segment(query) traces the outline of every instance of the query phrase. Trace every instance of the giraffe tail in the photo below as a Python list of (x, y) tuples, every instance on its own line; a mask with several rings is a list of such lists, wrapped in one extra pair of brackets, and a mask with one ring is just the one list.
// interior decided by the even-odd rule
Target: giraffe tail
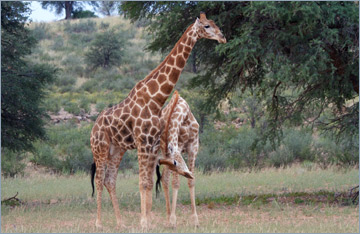
[(92, 197), (94, 197), (94, 179), (96, 170), (96, 166), (95, 161), (91, 166), (91, 182), (93, 191), (92, 193)]
[(156, 173), (157, 177), (156, 184), (156, 199), (158, 196), (159, 192), (161, 189), (161, 175), (160, 171), (160, 167), (159, 163), (156, 167)]

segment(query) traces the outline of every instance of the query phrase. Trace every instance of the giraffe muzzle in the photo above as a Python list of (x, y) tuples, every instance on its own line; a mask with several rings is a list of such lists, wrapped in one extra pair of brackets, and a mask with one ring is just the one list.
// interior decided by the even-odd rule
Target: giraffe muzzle
[(168, 158), (170, 159), (160, 159), (159, 162), (160, 165), (167, 165), (169, 168), (171, 170), (189, 179), (194, 179), (194, 178), (193, 174), (189, 171), (185, 163), (183, 162), (178, 162), (175, 160)]

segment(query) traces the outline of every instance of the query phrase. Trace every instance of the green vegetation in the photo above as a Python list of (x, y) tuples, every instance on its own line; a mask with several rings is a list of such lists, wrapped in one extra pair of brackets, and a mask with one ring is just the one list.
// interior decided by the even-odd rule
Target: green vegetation
[[(31, 150), (33, 141), (44, 137), (45, 131), (43, 126), (45, 122), (43, 119), (46, 115), (46, 111), (41, 106), (46, 93), (45, 89), (55, 78), (56, 69), (48, 64), (40, 63), (27, 59), (36, 45), (36, 40), (31, 32), (26, 26), (26, 22), (28, 18), (29, 8), (28, 3), (18, 2), (2, 2), (1, 7), (1, 109), (1, 147), (16, 152)], [(39, 31), (38, 27), (35, 31)]]

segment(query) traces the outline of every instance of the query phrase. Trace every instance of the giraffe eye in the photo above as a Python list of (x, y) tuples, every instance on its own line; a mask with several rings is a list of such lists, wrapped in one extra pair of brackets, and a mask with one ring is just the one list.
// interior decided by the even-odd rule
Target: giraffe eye
[(203, 26), (206, 28), (207, 28), (211, 27), (208, 25)]
[(174, 159), (174, 167), (175, 165), (176, 167), (177, 163)]

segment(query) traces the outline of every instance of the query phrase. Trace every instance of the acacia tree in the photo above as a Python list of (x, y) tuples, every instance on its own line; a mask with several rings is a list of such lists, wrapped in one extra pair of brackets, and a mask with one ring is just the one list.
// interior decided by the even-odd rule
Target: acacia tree
[(113, 1), (101, 1), (98, 3), (97, 10), (97, 11), (103, 15), (107, 16), (111, 16), (116, 10), (117, 6), (117, 2)]
[[(192, 80), (191, 85), (205, 88), (209, 94), (206, 109), (213, 110), (220, 101), (231, 97), (236, 89), (251, 90), (259, 97), (265, 101), (269, 127), (265, 136), (273, 136), (286, 121), (297, 125), (310, 123), (323, 129), (330, 129), (340, 136), (346, 134), (358, 134), (358, 111), (359, 107), (357, 99), (359, 92), (358, 82), (359, 50), (358, 46), (359, 22), (358, 3), (350, 2), (126, 2), (121, 5), (121, 12), (134, 21), (142, 18), (153, 19), (152, 23), (148, 29), (154, 36), (154, 40), (149, 44), (148, 50), (167, 52), (186, 27), (191, 24), (201, 11), (205, 12), (209, 18), (214, 20), (223, 32), (229, 43), (221, 44), (207, 40), (201, 40), (196, 44), (197, 60), (203, 71)], [(332, 111), (325, 116), (324, 110)], [(211, 49), (216, 43), (216, 49)]]
[(124, 54), (124, 49), (126, 42), (126, 38), (119, 33), (117, 33), (113, 30), (108, 30), (97, 34), (91, 44), (89, 50), (85, 54), (85, 61), (90, 70), (95, 70), (100, 67), (105, 68), (120, 65), (122, 58)]
[(65, 20), (71, 19), (73, 15), (74, 11), (75, 12), (81, 11), (84, 4), (85, 3), (89, 4), (95, 7), (98, 5), (96, 1), (85, 2), (79, 1), (43, 1), (41, 4), (43, 9), (47, 9), (54, 10), (57, 15), (60, 15), (65, 9)]
[(47, 65), (41, 64), (33, 64), (25, 59), (25, 56), (30, 54), (32, 49), (36, 45), (36, 41), (25, 24), (30, 12), (29, 3), (19, 2), (1, 2), (1, 102), (1, 147), (14, 151), (22, 151), (31, 149), (33, 141), (44, 136), (44, 122), (42, 118), (46, 115), (45, 111), (40, 107), (44, 96), (44, 87), (53, 80), (56, 69)]

